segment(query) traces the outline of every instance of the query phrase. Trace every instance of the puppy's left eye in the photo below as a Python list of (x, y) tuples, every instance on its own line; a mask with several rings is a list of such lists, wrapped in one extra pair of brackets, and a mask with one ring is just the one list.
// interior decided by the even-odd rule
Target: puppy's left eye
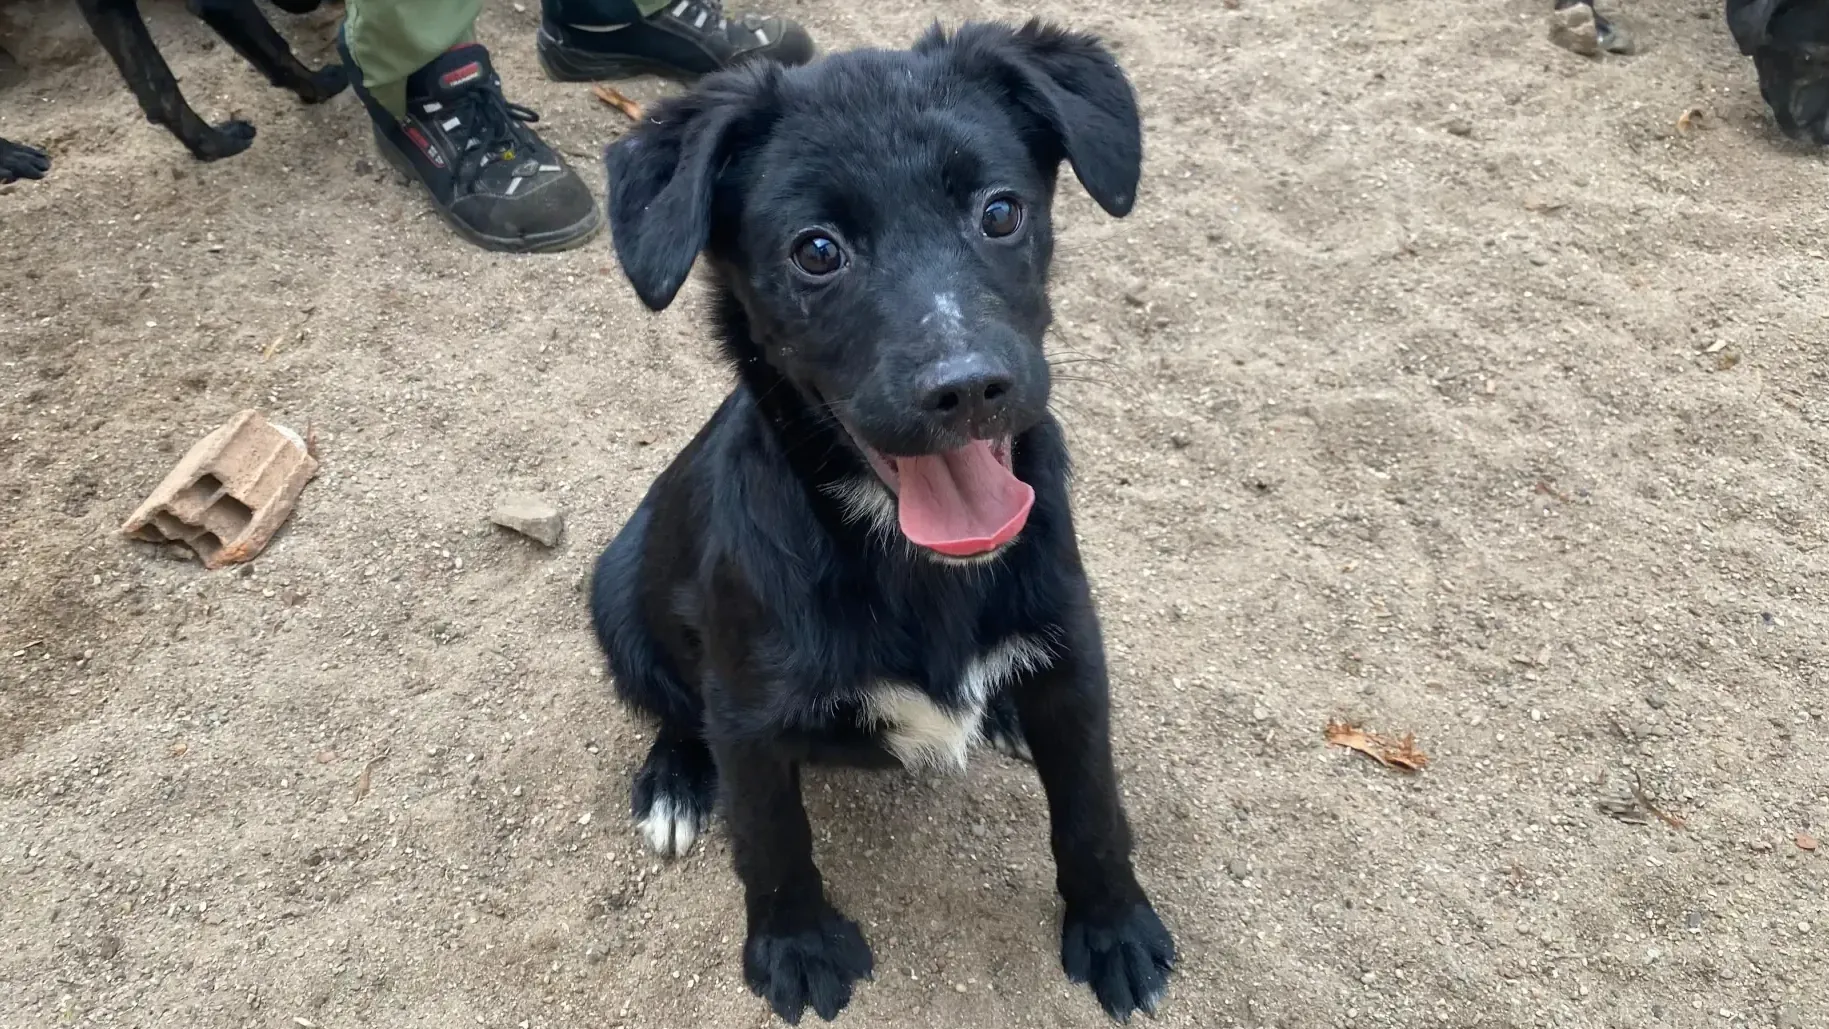
[(798, 240), (792, 251), (791, 258), (801, 272), (813, 278), (826, 278), (836, 273), (843, 267), (844, 259), (843, 253), (837, 243), (829, 237), (818, 233), (809, 233)]
[(1020, 202), (1012, 197), (997, 197), (985, 205), (981, 220), (981, 229), (988, 238), (1005, 238), (1014, 234), (1022, 226), (1023, 212)]

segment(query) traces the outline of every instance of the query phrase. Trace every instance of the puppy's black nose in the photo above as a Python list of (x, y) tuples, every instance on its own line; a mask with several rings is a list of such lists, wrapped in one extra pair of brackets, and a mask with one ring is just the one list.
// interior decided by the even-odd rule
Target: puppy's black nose
[(1000, 364), (980, 354), (966, 354), (941, 359), (928, 367), (918, 380), (918, 402), (924, 415), (944, 425), (966, 429), (987, 426), (1003, 415), (1014, 381), (1012, 375)]

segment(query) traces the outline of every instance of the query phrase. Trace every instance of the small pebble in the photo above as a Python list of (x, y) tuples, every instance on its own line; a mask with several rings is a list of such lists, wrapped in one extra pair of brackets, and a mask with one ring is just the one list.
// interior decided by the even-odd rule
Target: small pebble
[(554, 507), (534, 496), (511, 494), (499, 498), (490, 516), (490, 521), (535, 540), (548, 547), (557, 546), (564, 531), (564, 516)]

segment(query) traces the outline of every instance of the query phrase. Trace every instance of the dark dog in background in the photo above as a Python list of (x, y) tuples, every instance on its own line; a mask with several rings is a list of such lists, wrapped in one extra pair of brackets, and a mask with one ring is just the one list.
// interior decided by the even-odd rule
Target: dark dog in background
[[(140, 13), (137, 0), (77, 0), (87, 22), (122, 74), (149, 120), (164, 126), (200, 160), (215, 160), (243, 152), (251, 143), (256, 133), (252, 124), (233, 120), (214, 126), (203, 121), (185, 101), (176, 79), (153, 40)], [(212, 28), (275, 86), (293, 91), (304, 103), (318, 103), (336, 96), (348, 83), (341, 64), (313, 71), (302, 65), (253, 0), (187, 0), (187, 8)], [(322, 0), (274, 0), (275, 5), (290, 13), (301, 14), (316, 10)]]
[(1061, 963), (1116, 1019), (1157, 1008), (1174, 963), (1174, 944), (1137, 880), (1109, 737), (1109, 689), (1101, 634), (1069, 511), (1067, 447), (1047, 405), (1051, 203), (1063, 159), (1108, 214), (1128, 214), (1140, 179), (1141, 126), (1130, 82), (1095, 38), (1034, 22), (1022, 28), (971, 23), (950, 37), (936, 27), (909, 51), (858, 50), (795, 69), (763, 64), (710, 76), (686, 96), (663, 102), (607, 152), (610, 221), (620, 264), (647, 307), (667, 308), (702, 250), (710, 268), (718, 337), (739, 384), (653, 486), (595, 567), (591, 614), (622, 699), (660, 723), (633, 787), (633, 812), (653, 849), (671, 857), (691, 847), (720, 799), (747, 905), (746, 982), (793, 1023), (809, 1008), (831, 1020), (874, 966), (860, 929), (826, 898), (799, 786), (803, 762), (963, 768), (969, 744), (985, 741), (1033, 762), (1046, 793), (1062, 908)]
[(1741, 52), (1754, 60), (1763, 97), (1781, 130), (1792, 139), (1829, 145), (1829, 0), (1726, 0), (1727, 24)]

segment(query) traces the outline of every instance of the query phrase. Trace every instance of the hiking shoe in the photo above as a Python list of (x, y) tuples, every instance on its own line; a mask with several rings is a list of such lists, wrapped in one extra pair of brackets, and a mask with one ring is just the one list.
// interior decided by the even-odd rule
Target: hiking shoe
[(812, 58), (815, 47), (809, 34), (799, 24), (778, 16), (753, 13), (726, 15), (721, 0), (673, 0), (668, 7), (648, 17), (620, 23), (593, 18), (588, 21), (575, 17), (579, 3), (550, 2), (537, 37), (537, 53), (549, 78), (560, 81), (585, 81), (653, 74), (688, 82), (715, 71), (751, 60), (773, 60), (786, 65), (802, 65)]
[[(510, 252), (551, 251), (578, 245), (592, 237), (602, 225), (597, 203), (579, 175), (529, 127), (539, 116), (525, 107), (507, 102), (484, 46), (469, 44), (452, 48), (407, 80), (407, 115), (397, 118), (380, 105), (363, 84), (359, 71), (351, 71), (352, 86), (371, 116), (378, 149), (396, 168), (425, 186), (438, 212), (459, 235), (486, 249)], [(338, 46), (346, 66), (357, 69), (341, 33)]]

